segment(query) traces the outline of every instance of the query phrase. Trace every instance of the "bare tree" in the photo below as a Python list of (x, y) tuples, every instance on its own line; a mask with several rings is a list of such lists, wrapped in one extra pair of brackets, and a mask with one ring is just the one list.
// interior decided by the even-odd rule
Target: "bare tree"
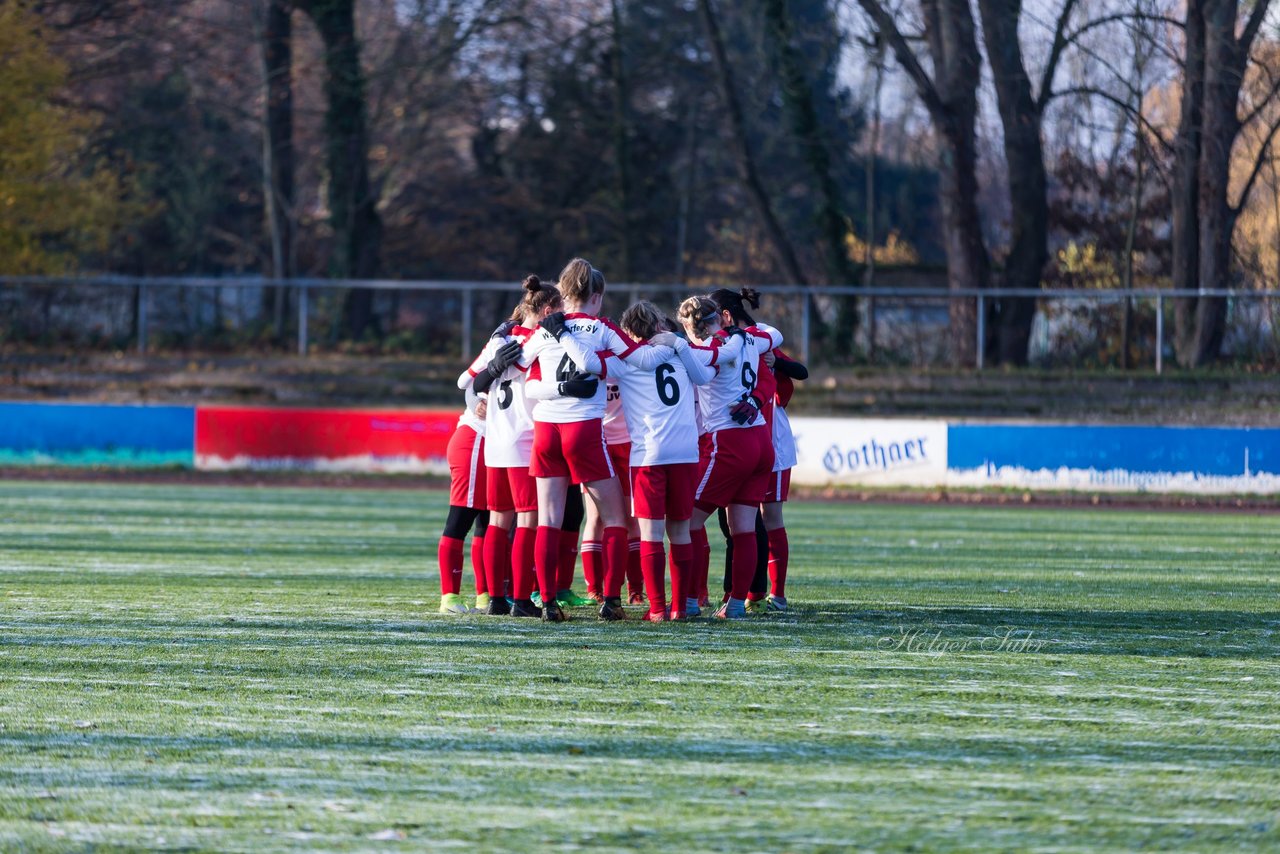
[(748, 145), (748, 133), (732, 70), (729, 64), (719, 24), (710, 0), (698, 0), (699, 11), (710, 47), (721, 95), (730, 121), (730, 133), (742, 178), (772, 245), (776, 259), (784, 275), (793, 283), (808, 284), (795, 252), (784, 232), (770, 202)]
[[(932, 76), (924, 67), (898, 25), (895, 15), (879, 0), (858, 0), (878, 31), (885, 38), (928, 111), (937, 136), (943, 240), (947, 257), (948, 285), (953, 290), (988, 287), (990, 265), (977, 204), (978, 195), (976, 130), (977, 94), (981, 72), (974, 17), (967, 0), (921, 0), (925, 39), (933, 69)], [(968, 300), (950, 300), (953, 359), (962, 365), (975, 362), (975, 305)]]
[[(295, 0), (299, 8), (313, 21), (324, 42), (326, 110), (325, 125), (330, 214), (334, 242), (330, 269), (335, 278), (373, 279), (379, 272), (382, 224), (376, 205), (377, 199), (369, 175), (369, 150), (364, 77), (360, 61), (360, 47), (355, 28), (355, 0)], [(344, 306), (345, 332), (353, 338), (359, 338), (373, 325), (373, 290), (355, 287), (348, 292)]]
[[(1250, 52), (1270, 6), (1270, 0), (1257, 0), (1238, 35), (1240, 12), (1239, 0), (1188, 0), (1185, 24), (1184, 79), (1181, 116), (1175, 145), (1176, 159), (1173, 222), (1174, 286), (1186, 289), (1228, 287), (1235, 223), (1268, 152), (1276, 127), (1272, 127), (1238, 201), (1233, 205), (1229, 198), (1232, 148), (1241, 130), (1258, 112), (1242, 118), (1239, 114), (1240, 93)], [(1175, 352), (1182, 367), (1198, 367), (1219, 357), (1225, 332), (1226, 302), (1221, 297), (1199, 296), (1175, 300)]]

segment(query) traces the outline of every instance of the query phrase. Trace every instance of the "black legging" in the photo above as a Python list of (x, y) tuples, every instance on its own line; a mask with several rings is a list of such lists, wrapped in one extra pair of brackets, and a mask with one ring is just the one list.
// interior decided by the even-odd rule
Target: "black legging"
[[(755, 530), (757, 545), (757, 559), (755, 571), (749, 591), (762, 597), (767, 593), (769, 582), (768, 572), (769, 552), (768, 533), (766, 529), (761, 511), (757, 509), (755, 524)], [(719, 524), (726, 541), (725, 563), (723, 588), (726, 593), (732, 591), (732, 573), (733, 543), (725, 509), (721, 508), (718, 512)]]
[(474, 524), (474, 535), (482, 538), (487, 530), (489, 511), (454, 505), (450, 505), (443, 532), (444, 536), (456, 539), (464, 540)]
[(585, 509), (581, 490), (571, 485), (567, 491), (561, 531), (580, 531), (585, 515)]

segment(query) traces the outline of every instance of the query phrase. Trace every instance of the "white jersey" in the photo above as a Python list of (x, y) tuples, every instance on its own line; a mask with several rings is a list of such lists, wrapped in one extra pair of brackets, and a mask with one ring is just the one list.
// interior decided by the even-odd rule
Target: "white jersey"
[(558, 394), (557, 383), (570, 379), (579, 370), (608, 378), (601, 354), (612, 354), (639, 367), (653, 367), (672, 354), (672, 348), (638, 344), (608, 320), (579, 313), (566, 314), (566, 328), (560, 341), (544, 329), (539, 329), (525, 345), (520, 364), (527, 367), (528, 393), (536, 402), (533, 411), (534, 420), (549, 423), (575, 423), (604, 417), (607, 399), (606, 382), (601, 382), (592, 398), (563, 397)]
[(699, 458), (698, 434), (694, 384), (709, 382), (715, 371), (689, 354), (690, 348), (682, 345), (674, 356), (650, 369), (639, 368), (620, 360), (610, 365), (611, 373), (621, 391), (621, 402), (631, 443), (630, 466), (651, 466), (697, 462)]
[[(529, 467), (533, 442), (532, 403), (525, 393), (524, 373), (526, 369), (517, 362), (509, 367), (489, 388), (485, 424), (484, 456), (486, 466), (496, 468)], [(511, 340), (526, 343), (533, 331), (516, 326), (506, 339), (491, 338), (482, 352), (459, 381), (460, 386), (464, 379), (468, 382), (484, 369), (498, 349)]]
[(713, 433), (726, 429), (750, 428), (764, 423), (763, 415), (757, 414), (751, 422), (740, 424), (733, 421), (729, 411), (754, 391), (760, 368), (761, 350), (781, 347), (782, 335), (768, 325), (756, 324), (757, 329), (764, 335), (716, 333), (709, 343), (713, 351), (711, 359), (717, 370), (716, 376), (700, 391), (699, 400), (705, 433)]
[[(616, 371), (606, 384), (606, 407), (603, 419), (603, 431), (606, 445), (624, 444), (631, 441), (629, 430), (623, 411), (623, 405), (620, 388), (616, 380)], [(626, 363), (619, 361), (616, 366), (626, 367)]]
[(470, 428), (482, 438), (485, 434), (485, 422), (476, 414), (475, 409), (480, 402), (480, 398), (475, 392), (472, 385), (473, 378), (469, 371), (465, 375), (465, 386), (464, 391), (465, 407), (459, 419), (457, 426)]
[(773, 411), (772, 436), (775, 455), (774, 472), (783, 471), (794, 467), (797, 463), (797, 449), (789, 419), (783, 407), (775, 404)]

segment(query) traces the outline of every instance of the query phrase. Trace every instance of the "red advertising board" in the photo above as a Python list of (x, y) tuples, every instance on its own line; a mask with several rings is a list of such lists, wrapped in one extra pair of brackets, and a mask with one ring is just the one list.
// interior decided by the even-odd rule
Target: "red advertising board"
[(447, 443), (457, 423), (458, 411), (445, 410), (349, 410), (197, 407), (195, 422), (195, 455), (198, 468), (263, 467), (342, 468), (356, 470), (423, 470), (443, 468)]

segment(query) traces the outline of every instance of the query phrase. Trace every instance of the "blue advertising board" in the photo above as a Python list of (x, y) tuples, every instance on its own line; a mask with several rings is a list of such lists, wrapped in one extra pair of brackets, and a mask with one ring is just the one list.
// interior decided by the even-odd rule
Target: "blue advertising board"
[(0, 464), (87, 465), (193, 465), (195, 407), (58, 403), (0, 402)]

